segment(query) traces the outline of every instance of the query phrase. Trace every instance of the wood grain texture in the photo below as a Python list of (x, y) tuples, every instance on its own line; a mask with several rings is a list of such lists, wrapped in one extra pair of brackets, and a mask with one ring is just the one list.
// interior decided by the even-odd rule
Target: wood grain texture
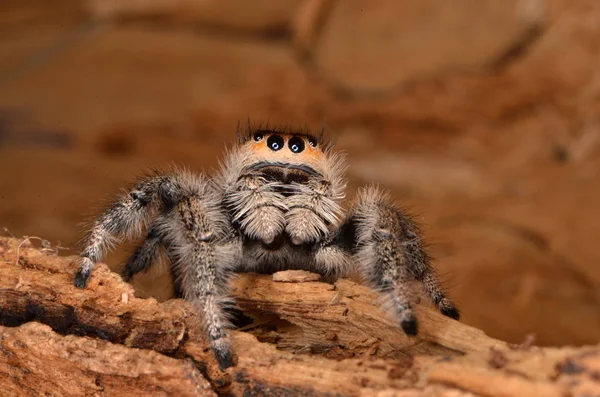
[(224, 372), (220, 371), (201, 333), (193, 308), (180, 300), (163, 301), (135, 298), (133, 289), (102, 264), (98, 267), (85, 291), (71, 286), (76, 257), (59, 257), (50, 249), (35, 249), (29, 241), (1, 238), (0, 246), (0, 394), (11, 396), (47, 395), (56, 396), (97, 395), (136, 395), (332, 396), (564, 396), (594, 395), (600, 388), (600, 346), (556, 349), (509, 345), (486, 336), (483, 332), (439, 315), (436, 311), (420, 304), (415, 306), (422, 332), (418, 338), (407, 338), (375, 304), (376, 296), (366, 288), (346, 279), (333, 284), (318, 282), (274, 282), (272, 276), (248, 274), (241, 275), (232, 282), (233, 292), (245, 314), (253, 319), (252, 323), (232, 333), (238, 364)]

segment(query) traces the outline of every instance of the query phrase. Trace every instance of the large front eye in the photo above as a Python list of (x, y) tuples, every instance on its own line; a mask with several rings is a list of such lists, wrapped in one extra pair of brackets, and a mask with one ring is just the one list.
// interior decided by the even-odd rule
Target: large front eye
[(284, 141), (282, 137), (278, 135), (272, 135), (268, 138), (267, 143), (267, 145), (271, 150), (276, 151), (282, 149), (284, 145)]
[(293, 137), (289, 140), (288, 145), (289, 149), (294, 153), (301, 153), (305, 148), (305, 144), (303, 139), (297, 137)]

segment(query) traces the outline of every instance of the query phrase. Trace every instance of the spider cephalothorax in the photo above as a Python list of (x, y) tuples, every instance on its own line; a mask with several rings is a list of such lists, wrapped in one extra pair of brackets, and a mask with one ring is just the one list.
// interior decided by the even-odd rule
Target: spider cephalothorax
[(85, 286), (95, 264), (102, 259), (106, 250), (116, 239), (136, 237), (146, 230), (147, 236), (125, 265), (124, 278), (129, 281), (133, 275), (150, 267), (162, 249), (172, 264), (176, 293), (195, 305), (203, 321), (204, 329), (221, 367), (230, 367), (234, 362), (226, 331), (228, 325), (226, 309), (234, 304), (228, 293), (228, 278), (234, 271), (253, 271), (268, 272), (284, 269), (305, 269), (336, 277), (357, 270), (370, 286), (384, 294), (391, 309), (405, 332), (410, 335), (417, 334), (417, 321), (411, 309), (408, 280), (421, 280), (426, 291), (444, 315), (459, 318), (458, 310), (446, 297), (432, 269), (417, 227), (405, 213), (393, 203), (387, 194), (374, 187), (363, 187), (346, 217), (341, 206), (345, 188), (345, 158), (321, 137), (302, 131), (247, 127), (247, 131), (238, 135), (238, 144), (228, 151), (218, 173), (212, 177), (197, 175), (185, 170), (176, 170), (143, 178), (126, 194), (97, 218), (86, 241), (75, 283), (79, 288)]
[(244, 236), (263, 242), (267, 247), (277, 239), (288, 238), (293, 245), (313, 243), (322, 239), (329, 233), (329, 227), (338, 223), (342, 212), (340, 203), (344, 196), (345, 182), (343, 178), (344, 167), (343, 158), (339, 155), (331, 152), (331, 148), (310, 135), (260, 129), (229, 153), (223, 168), (218, 183), (222, 190), (225, 205), (231, 214), (234, 225), (238, 226)]

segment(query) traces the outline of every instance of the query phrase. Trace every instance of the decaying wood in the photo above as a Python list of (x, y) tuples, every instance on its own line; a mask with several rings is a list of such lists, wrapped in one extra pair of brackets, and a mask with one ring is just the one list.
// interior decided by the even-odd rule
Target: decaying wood
[(191, 361), (171, 358), (153, 351), (132, 349), (97, 339), (72, 336), (62, 336), (52, 331), (49, 326), (30, 321), (18, 328), (0, 327), (0, 351), (2, 355), (1, 361), (4, 367), (0, 372), (1, 395), (66, 395), (79, 396), (99, 394), (104, 395), (139, 395), (216, 396), (210, 385)]
[(79, 290), (72, 286), (76, 257), (59, 257), (50, 251), (34, 249), (28, 241), (0, 238), (0, 395), (147, 395), (251, 395), (436, 396), (591, 396), (600, 394), (600, 346), (556, 349), (509, 345), (486, 336), (483, 332), (442, 316), (425, 305), (417, 304), (416, 309), (420, 324), (420, 337), (407, 338), (375, 304), (377, 297), (366, 288), (346, 279), (332, 284), (306, 280), (307, 275), (292, 274), (272, 276), (248, 274), (239, 276), (232, 284), (233, 292), (245, 314), (253, 319), (252, 323), (232, 333), (238, 360), (237, 367), (220, 372), (199, 330), (199, 323), (192, 307), (180, 300), (163, 301), (135, 298), (133, 289), (103, 265), (97, 268), (87, 289)]

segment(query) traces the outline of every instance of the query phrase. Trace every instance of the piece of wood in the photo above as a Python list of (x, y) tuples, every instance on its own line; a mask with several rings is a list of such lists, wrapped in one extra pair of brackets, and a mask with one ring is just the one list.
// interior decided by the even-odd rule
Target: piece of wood
[[(365, 287), (348, 280), (341, 280), (333, 284), (321, 282), (274, 282), (271, 275), (242, 274), (232, 282), (232, 290), (245, 314), (255, 321), (231, 334), (239, 363), (225, 372), (220, 371), (200, 331), (199, 320), (191, 306), (181, 300), (163, 302), (135, 297), (133, 289), (104, 265), (98, 266), (85, 290), (79, 290), (72, 286), (76, 257), (60, 257), (47, 247), (43, 250), (34, 248), (28, 240), (0, 238), (0, 394), (9, 396), (38, 395), (156, 395), (382, 396), (564, 396), (594, 395), (600, 388), (600, 347), (552, 349), (527, 346), (516, 347), (488, 337), (483, 332), (442, 316), (427, 306), (415, 304), (421, 332), (418, 338), (407, 338), (375, 304), (377, 296)], [(290, 278), (283, 273), (275, 278)]]
[(294, 282), (298, 283), (314, 281), (321, 281), (321, 275), (313, 273), (303, 270), (288, 270), (286, 271), (278, 271), (272, 275), (272, 280), (275, 282)]
[(150, 350), (131, 349), (119, 344), (114, 344), (93, 338), (77, 337), (72, 335), (62, 336), (52, 331), (49, 326), (34, 322), (29, 322), (19, 327), (13, 328), (0, 326), (0, 361), (4, 368), (0, 369), (0, 394), (4, 396), (21, 395), (77, 396), (90, 395), (161, 396), (167, 395), (188, 396), (216, 396), (211, 386), (192, 362), (168, 357)]
[(503, 347), (505, 343), (488, 337), (481, 331), (443, 316), (433, 309), (420, 305), (414, 306), (419, 323), (419, 335), (415, 337), (407, 337), (400, 329), (392, 317), (383, 312), (377, 304), (378, 296), (366, 287), (344, 279), (337, 281), (334, 285), (320, 282), (307, 282), (299, 284), (275, 283), (267, 276), (248, 274), (237, 279), (232, 286), (233, 294), (241, 308), (248, 314), (258, 317), (271, 315), (287, 321), (297, 327), (279, 334), (280, 340), (278, 346), (287, 350), (307, 350), (314, 353), (335, 347), (340, 348), (346, 357), (367, 353), (383, 357), (391, 357), (410, 356), (416, 354), (432, 354), (459, 355), (470, 352), (485, 351), (492, 347)]

